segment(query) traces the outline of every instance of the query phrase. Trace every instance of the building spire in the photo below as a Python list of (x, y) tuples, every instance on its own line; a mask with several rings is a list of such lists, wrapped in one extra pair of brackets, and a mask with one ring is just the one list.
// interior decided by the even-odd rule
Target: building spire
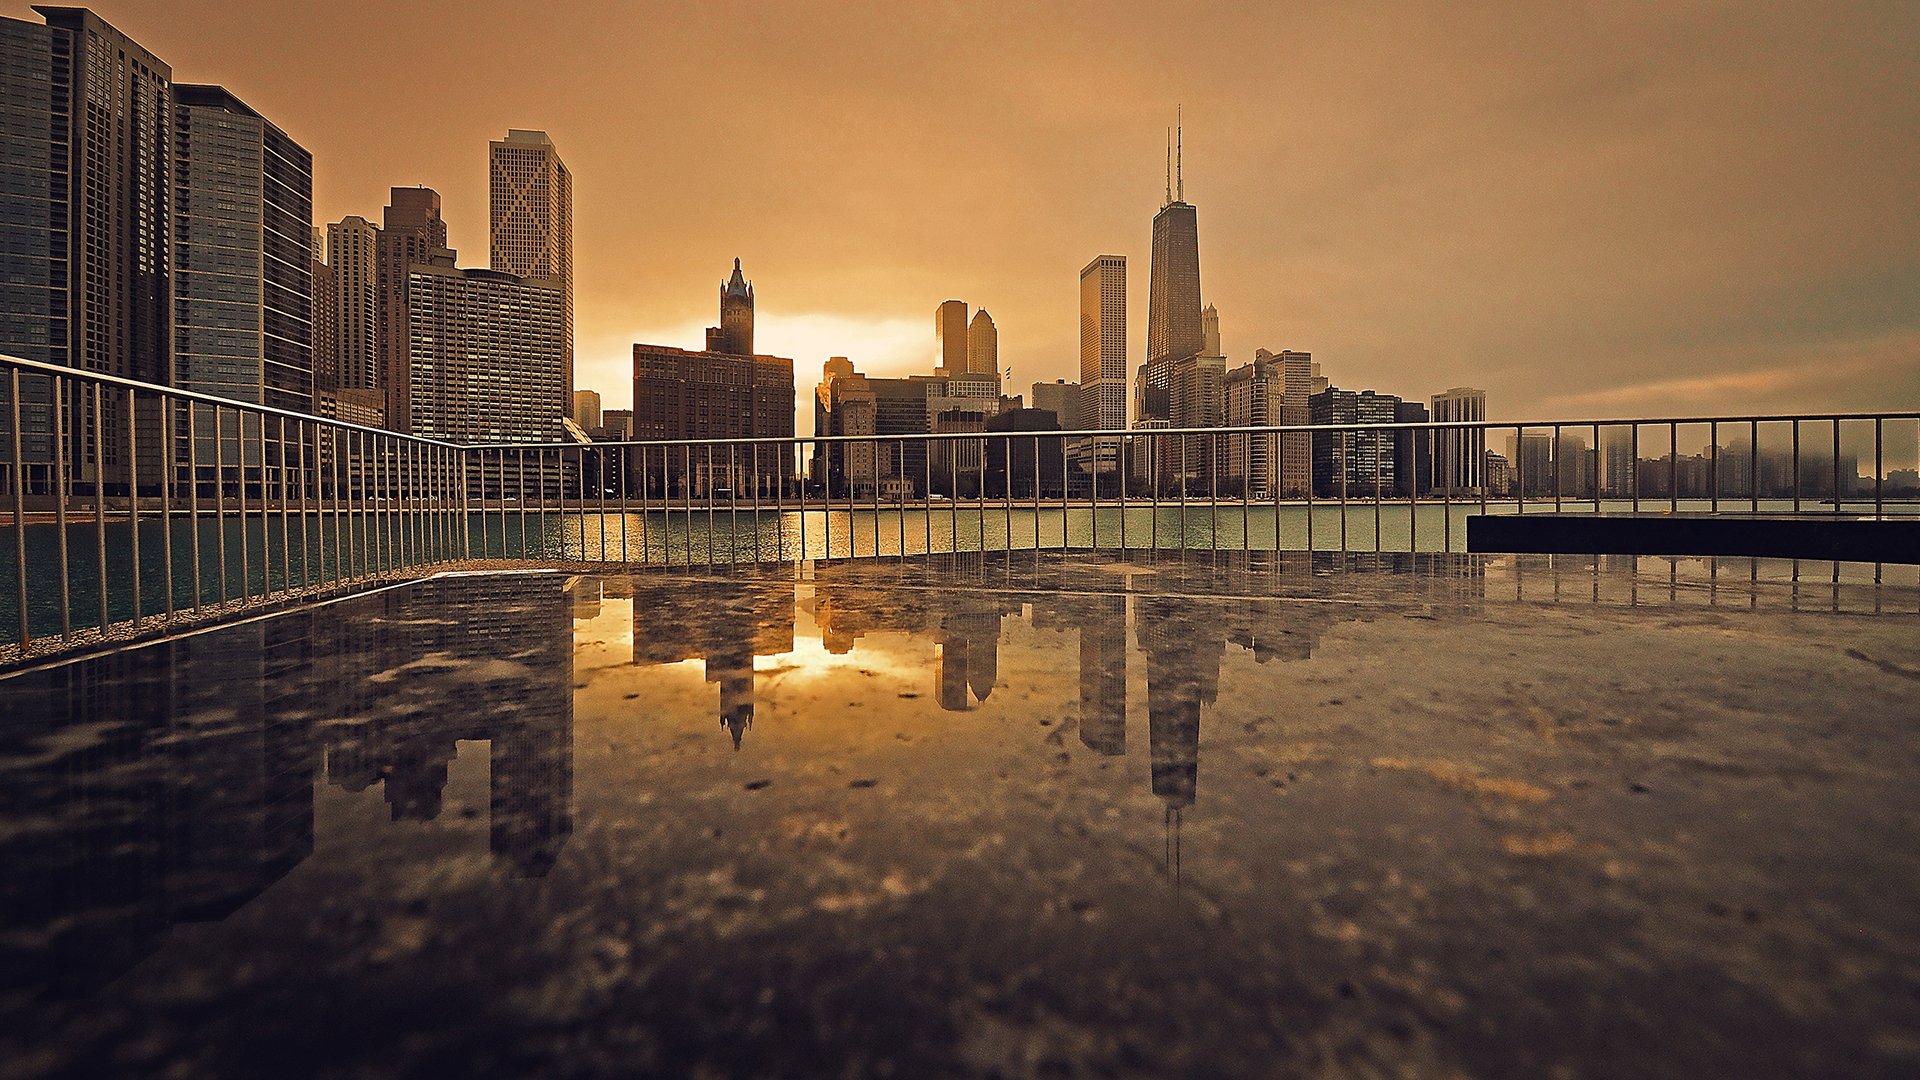
[(1171, 204), (1173, 200), (1173, 189), (1172, 134), (1171, 129), (1168, 130), (1166, 195), (1162, 206)]
[(1181, 119), (1181, 106), (1177, 105), (1177, 119), (1175, 133), (1175, 192), (1177, 201), (1184, 202), (1184, 196), (1183, 179), (1181, 167), (1181, 149), (1183, 126)]

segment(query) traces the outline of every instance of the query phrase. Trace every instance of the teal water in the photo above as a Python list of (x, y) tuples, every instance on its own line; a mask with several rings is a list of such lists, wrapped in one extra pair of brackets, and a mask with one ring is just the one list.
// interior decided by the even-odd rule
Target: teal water
[[(1167, 548), (1419, 552), (1465, 551), (1466, 518), (1481, 511), (1480, 504), (1316, 504), (1188, 505), (1016, 506), (960, 501), (930, 507), (784, 510), (739, 508), (588, 513), (509, 509), (472, 512), (466, 522), (468, 548), (461, 548), (455, 514), (337, 520), (330, 514), (202, 517), (198, 524), (180, 518), (171, 523), (171, 577), (168, 572), (167, 526), (145, 519), (139, 526), (139, 611), (146, 616), (165, 611), (169, 593), (176, 611), (204, 604), (464, 557), (691, 565), (1013, 549)], [(128, 619), (136, 612), (131, 530), (123, 519), (98, 530), (92, 521), (67, 525), (67, 624), (76, 630), (101, 624), (101, 545), (106, 563), (105, 609), (111, 622)], [(26, 526), (27, 604), (33, 638), (62, 631), (58, 527), (43, 524)], [(10, 529), (0, 530), (0, 643), (18, 640), (16, 553)], [(1790, 512), (1792, 503), (1762, 503), (1762, 511)], [(1708, 510), (1709, 503), (1683, 500), (1680, 510)], [(1521, 510), (1511, 502), (1487, 507), (1496, 514)], [(1629, 511), (1631, 504), (1602, 502), (1603, 511)], [(1551, 502), (1525, 506), (1526, 513), (1550, 511)], [(1592, 503), (1567, 504), (1566, 510), (1591, 509)]]

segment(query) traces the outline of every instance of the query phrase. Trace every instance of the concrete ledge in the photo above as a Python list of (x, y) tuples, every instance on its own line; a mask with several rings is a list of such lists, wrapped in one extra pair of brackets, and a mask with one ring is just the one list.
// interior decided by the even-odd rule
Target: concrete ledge
[(1920, 517), (1878, 520), (1849, 515), (1625, 514), (1530, 513), (1522, 515), (1478, 515), (1467, 518), (1467, 551), (1479, 553), (1507, 553), (1742, 556), (1890, 563), (1920, 563)]

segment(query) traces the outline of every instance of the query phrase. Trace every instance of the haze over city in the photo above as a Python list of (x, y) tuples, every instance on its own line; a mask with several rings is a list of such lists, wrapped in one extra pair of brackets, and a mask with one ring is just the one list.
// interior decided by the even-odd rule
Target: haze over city
[[(848, 8), (788, 15), (745, 4), (637, 11), (624, 5), (173, 3), (101, 11), (176, 67), (231, 86), (314, 153), (315, 222), (378, 210), (390, 185), (422, 183), (443, 193), (450, 245), (475, 258), (486, 252), (486, 142), (510, 126), (549, 131), (575, 176), (577, 385), (626, 403), (634, 341), (699, 347), (718, 283), (738, 256), (757, 285), (759, 350), (793, 358), (799, 394), (831, 354), (881, 376), (928, 370), (935, 357), (930, 312), (950, 296), (993, 311), (1013, 386), (1077, 375), (1077, 271), (1097, 252), (1129, 255), (1130, 293), (1145, 299), (1150, 217), (1162, 202), (1164, 130), (1184, 107), (1187, 199), (1198, 207), (1204, 301), (1219, 307), (1225, 354), (1239, 364), (1257, 348), (1310, 350), (1342, 383), (1422, 396), (1456, 384), (1486, 387), (1495, 417), (1544, 417), (1866, 408), (1920, 392), (1920, 234), (1913, 211), (1920, 165), (1920, 14), (1911, 5), (1544, 9), (1522, 4), (1354, 10), (1335, 5), (1189, 13), (1175, 35), (1158, 5)], [(1146, 304), (1130, 308), (1130, 368), (1144, 350)]]

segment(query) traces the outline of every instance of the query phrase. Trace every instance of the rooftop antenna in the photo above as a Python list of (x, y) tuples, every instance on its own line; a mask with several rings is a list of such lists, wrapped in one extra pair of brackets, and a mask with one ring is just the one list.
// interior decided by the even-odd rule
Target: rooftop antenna
[(1177, 117), (1175, 143), (1175, 188), (1177, 200), (1184, 203), (1183, 177), (1181, 167), (1181, 148), (1183, 129), (1181, 117), (1181, 106), (1177, 105)]
[(1168, 130), (1168, 150), (1166, 195), (1163, 205), (1171, 204), (1173, 200), (1173, 190), (1172, 131)]

